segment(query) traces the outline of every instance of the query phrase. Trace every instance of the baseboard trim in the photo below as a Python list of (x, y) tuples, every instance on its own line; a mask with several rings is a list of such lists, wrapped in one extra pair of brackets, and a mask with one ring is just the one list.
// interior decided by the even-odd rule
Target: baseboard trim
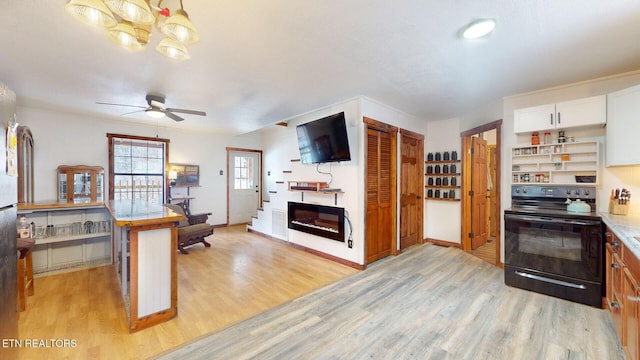
[(435, 245), (443, 246), (447, 247), (451, 247), (462, 248), (461, 244), (448, 241), (431, 238), (427, 238), (426, 237), (425, 242), (432, 243)]
[(283, 240), (278, 238), (255, 230), (247, 227), (247, 232), (250, 232), (265, 238), (299, 250), (301, 250), (312, 254), (353, 268), (359, 270), (364, 270), (366, 267), (363, 265), (352, 262), (329, 254), (313, 249), (297, 244)]

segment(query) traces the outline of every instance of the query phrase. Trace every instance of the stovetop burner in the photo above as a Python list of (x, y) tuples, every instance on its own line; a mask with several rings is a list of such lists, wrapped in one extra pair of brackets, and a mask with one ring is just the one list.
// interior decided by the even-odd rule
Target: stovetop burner
[[(504, 211), (507, 213), (556, 216), (566, 218), (574, 218), (587, 219), (600, 218), (596, 213), (596, 191), (595, 187), (585, 186), (547, 186), (525, 185), (513, 185), (511, 190), (512, 200), (512, 208)], [(568, 212), (566, 201), (568, 199), (574, 201), (578, 199), (588, 204), (591, 208), (591, 212), (587, 213)]]

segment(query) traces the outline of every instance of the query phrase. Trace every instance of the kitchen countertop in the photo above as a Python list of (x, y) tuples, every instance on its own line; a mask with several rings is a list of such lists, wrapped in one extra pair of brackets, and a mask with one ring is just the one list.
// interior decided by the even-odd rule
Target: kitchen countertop
[(187, 219), (183, 216), (162, 205), (138, 200), (120, 200), (116, 201), (108, 201), (106, 205), (113, 218), (114, 222), (119, 226), (138, 226), (158, 224), (172, 222), (176, 222)]
[(636, 216), (615, 215), (603, 212), (599, 214), (604, 222), (634, 255), (640, 259), (640, 241), (635, 239), (634, 237), (640, 236), (640, 217)]

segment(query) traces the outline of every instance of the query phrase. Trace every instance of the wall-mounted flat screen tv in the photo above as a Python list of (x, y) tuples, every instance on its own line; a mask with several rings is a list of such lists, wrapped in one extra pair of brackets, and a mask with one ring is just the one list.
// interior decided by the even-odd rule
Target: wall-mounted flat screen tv
[(301, 162), (307, 164), (313, 164), (331, 162), (347, 161), (351, 160), (344, 111), (336, 114), (300, 125), (296, 127), (301, 160)]

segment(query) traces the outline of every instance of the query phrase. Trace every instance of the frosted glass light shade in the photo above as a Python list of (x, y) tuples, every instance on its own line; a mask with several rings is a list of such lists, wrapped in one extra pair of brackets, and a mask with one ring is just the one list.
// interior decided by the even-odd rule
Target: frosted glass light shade
[(101, 0), (70, 0), (65, 6), (65, 10), (72, 16), (86, 24), (103, 28), (114, 28), (118, 23), (113, 14)]
[(147, 1), (143, 0), (103, 0), (109, 9), (122, 18), (133, 23), (145, 25), (150, 25), (154, 23), (155, 19)]
[(463, 37), (467, 39), (474, 39), (479, 38), (485, 36), (494, 30), (496, 26), (496, 21), (493, 19), (482, 19), (469, 24), (463, 33)]
[(187, 14), (184, 10), (178, 9), (175, 14), (170, 17), (161, 25), (160, 30), (161, 32), (172, 39), (180, 42), (184, 44), (190, 44), (198, 42), (201, 39), (197, 30), (189, 19)]
[(166, 115), (163, 112), (156, 109), (148, 109), (144, 112), (149, 116), (157, 119), (162, 118)]
[(107, 34), (108, 38), (115, 43), (127, 49), (131, 50), (138, 51), (143, 49), (143, 45), (139, 43), (136, 37), (136, 33), (131, 23), (123, 20), (114, 28), (109, 30)]
[(156, 50), (166, 56), (178, 60), (185, 60), (190, 58), (190, 57), (186, 48), (183, 44), (170, 38), (165, 38), (157, 45)]

